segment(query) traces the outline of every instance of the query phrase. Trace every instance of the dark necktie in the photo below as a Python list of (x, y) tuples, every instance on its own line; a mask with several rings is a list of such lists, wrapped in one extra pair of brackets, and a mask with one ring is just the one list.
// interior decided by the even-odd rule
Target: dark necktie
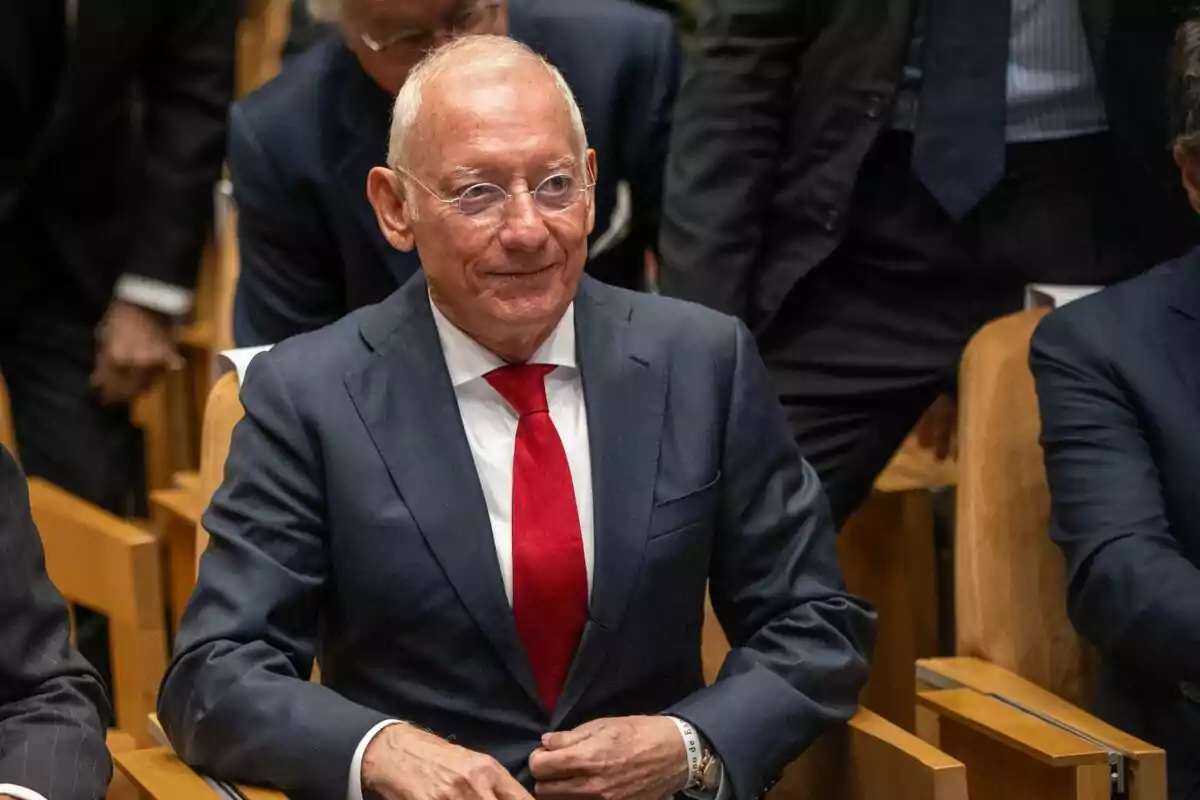
[(959, 219), (974, 207), (1004, 175), (1007, 69), (1011, 23), (1011, 0), (927, 0), (925, 37), (923, 44), (922, 84), (912, 160), (913, 171), (952, 218)]
[(530, 662), (542, 701), (547, 710), (555, 709), (587, 620), (588, 596), (586, 565), (575, 493), (565, 450), (549, 413), (544, 380), (555, 366), (529, 364), (508, 366), (492, 372), (484, 377), (519, 415), (513, 462), (512, 507), (512, 596), (516, 626)]

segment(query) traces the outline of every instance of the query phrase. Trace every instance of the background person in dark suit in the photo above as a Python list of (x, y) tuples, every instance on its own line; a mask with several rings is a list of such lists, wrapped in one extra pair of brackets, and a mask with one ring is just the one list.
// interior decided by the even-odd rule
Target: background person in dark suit
[[(1103, 659), (1096, 701), (1096, 713), (1116, 726), (1167, 750), (1171, 800), (1200, 799), (1200, 386), (1200, 249), (1145, 275), (1054, 312), (1038, 326), (1032, 345), (1031, 363), (1037, 386), (1043, 427), (1042, 440), (1053, 505), (1051, 536), (1065, 554), (1068, 572), (1068, 611), (1081, 635), (1100, 649)], [(1192, 205), (1200, 212), (1200, 20), (1180, 29), (1178, 53), (1180, 136), (1174, 150)]]
[(663, 167), (678, 76), (679, 43), (667, 15), (618, 0), (424, 0), (415, 3), (327, 0), (310, 6), (315, 17), (340, 19), (341, 33), (295, 59), (276, 80), (235, 106), (232, 113), (230, 166), (239, 215), (241, 267), (235, 310), (235, 336), (240, 345), (267, 344), (326, 325), (349, 311), (382, 300), (421, 267), (417, 254), (394, 251), (381, 236), (365, 194), (367, 172), (385, 161), (389, 109), (410, 68), (429, 49), (457, 32), (507, 33), (541, 53), (562, 70), (580, 100), (590, 139), (599, 153), (599, 182), (596, 188), (597, 232), (593, 235), (589, 274), (616, 285), (635, 288), (643, 284), (645, 253), (657, 237)]
[[(172, 319), (187, 312), (223, 159), (227, 109), (233, 90), (234, 39), (241, 4), (233, 0), (178, 0), (134, 3), (109, 0), (6, 0), (0, 4), (0, 98), (7, 111), (0, 129), (0, 371), (8, 387), (18, 448), (24, 469), (118, 515), (144, 510), (141, 442), (127, 405), (177, 358), (171, 332)], [(80, 647), (103, 668), (107, 649), (95, 634), (95, 619), (83, 613), (78, 618)]]
[[(256, 357), (241, 392), (247, 416), (234, 432), (225, 480), (203, 522), (212, 537), (160, 697), (160, 717), (181, 758), (216, 775), (275, 785), (295, 798), (379, 797), (527, 800), (536, 780), (540, 796), (659, 800), (689, 786), (707, 797), (759, 798), (793, 758), (827, 728), (853, 714), (874, 635), (874, 613), (844, 591), (820, 482), (798, 454), (747, 330), (736, 320), (694, 305), (612, 287), (582, 275), (595, 214), (590, 177), (597, 167), (580, 114), (563, 78), (524, 46), (504, 36), (460, 38), (416, 70), (396, 102), (389, 166), (372, 169), (368, 191), (384, 237), (394, 248), (419, 248), (425, 269), (386, 300)], [(706, 587), (733, 648), (715, 684), (705, 688), (700, 658)], [(323, 684), (307, 681), (317, 652)]]
[(31, 517), (25, 477), (10, 453), (0, 445), (0, 798), (10, 797), (19, 800), (103, 800), (113, 770), (105, 742), (105, 730), (113, 715), (97, 674), (69, 643), (68, 614), (63, 600), (46, 575), (41, 542)]
[(702, 0), (693, 62), (681, 88), (666, 182), (660, 266), (663, 291), (740, 315), (754, 331), (802, 450), (823, 477), (837, 521), (853, 511), (909, 431), (940, 393), (953, 394), (958, 362), (966, 342), (985, 321), (1019, 308), (1029, 282), (1103, 284), (1127, 277), (1186, 250), (1197, 230), (1169, 160), (1166, 91), (1170, 45), (1183, 2), (1132, 0), (826, 0)]

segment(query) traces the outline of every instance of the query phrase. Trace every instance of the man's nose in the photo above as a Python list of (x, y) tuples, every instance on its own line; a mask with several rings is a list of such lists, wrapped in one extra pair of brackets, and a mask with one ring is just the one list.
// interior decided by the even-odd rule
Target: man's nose
[(549, 232), (543, 216), (530, 193), (522, 192), (513, 195), (506, 205), (504, 222), (501, 231), (501, 242), (507, 248), (523, 250), (535, 250), (541, 248), (549, 237)]

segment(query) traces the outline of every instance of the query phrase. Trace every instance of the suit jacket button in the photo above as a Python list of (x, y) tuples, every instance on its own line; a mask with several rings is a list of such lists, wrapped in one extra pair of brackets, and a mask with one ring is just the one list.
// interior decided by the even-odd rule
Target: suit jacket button
[(822, 226), (828, 233), (833, 233), (837, 230), (841, 215), (839, 211), (835, 208), (829, 206), (824, 213), (822, 221)]

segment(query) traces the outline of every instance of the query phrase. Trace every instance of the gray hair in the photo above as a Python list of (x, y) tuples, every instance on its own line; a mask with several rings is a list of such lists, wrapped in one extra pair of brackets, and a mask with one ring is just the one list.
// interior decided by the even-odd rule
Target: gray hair
[(475, 65), (485, 64), (494, 69), (510, 68), (524, 61), (536, 63), (549, 75), (568, 107), (573, 133), (579, 148), (578, 156), (582, 164), (586, 159), (587, 139), (581, 111), (571, 89), (558, 69), (528, 47), (506, 36), (490, 35), (471, 35), (456, 39), (429, 53), (409, 74), (395, 101), (389, 141), (388, 164), (394, 168), (403, 168), (408, 145), (419, 114), (424, 93), (431, 81), (445, 73), (457, 62)]
[(1173, 56), (1172, 94), (1174, 103), (1172, 118), (1175, 142), (1195, 152), (1200, 152), (1200, 16), (1185, 21), (1177, 31)]
[(307, 0), (307, 9), (309, 17), (314, 21), (323, 23), (340, 24), (342, 14), (342, 0)]

